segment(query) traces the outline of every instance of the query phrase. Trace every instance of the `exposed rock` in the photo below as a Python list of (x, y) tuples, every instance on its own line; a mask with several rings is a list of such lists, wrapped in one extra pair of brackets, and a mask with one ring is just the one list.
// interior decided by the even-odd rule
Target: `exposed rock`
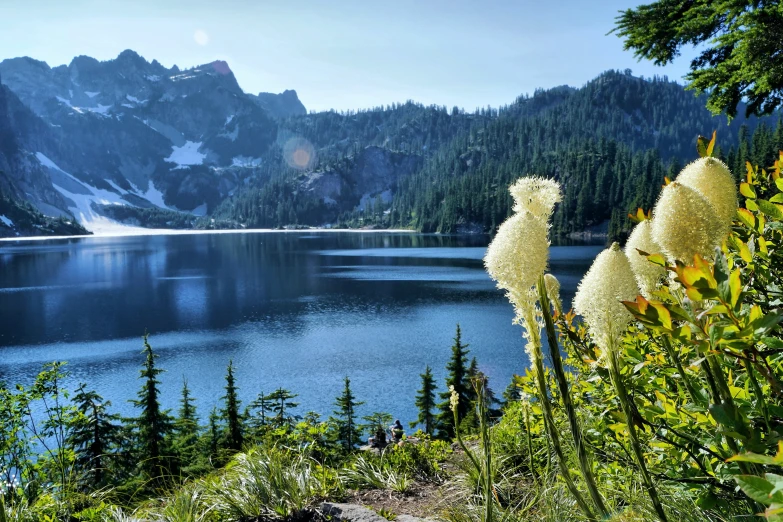
[[(369, 508), (356, 504), (324, 503), (321, 509), (323, 514), (330, 517), (335, 520), (349, 522), (388, 522), (388, 520)], [(432, 519), (422, 518), (402, 514), (396, 516), (395, 521), (404, 522), (433, 522)]]
[(299, 99), (295, 90), (286, 90), (282, 93), (278, 94), (261, 92), (257, 95), (249, 95), (256, 103), (276, 118), (286, 118), (293, 115), (303, 115), (307, 114), (306, 108)]

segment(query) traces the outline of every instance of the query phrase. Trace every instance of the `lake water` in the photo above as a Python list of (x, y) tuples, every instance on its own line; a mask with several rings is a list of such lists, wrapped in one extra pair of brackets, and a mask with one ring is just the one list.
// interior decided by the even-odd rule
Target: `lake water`
[[(513, 309), (484, 272), (482, 262), (487, 238), (396, 233), (265, 232), (261, 233), (174, 235), (73, 239), (0, 243), (0, 379), (10, 383), (29, 382), (47, 361), (68, 360), (71, 388), (83, 381), (113, 403), (113, 410), (133, 416), (132, 400), (141, 384), (137, 374), (143, 361), (141, 335), (147, 330), (162, 370), (162, 403), (176, 409), (183, 378), (188, 380), (203, 420), (224, 393), (226, 365), (233, 359), (241, 399), (246, 402), (282, 386), (299, 394), (299, 415), (312, 409), (328, 417), (348, 375), (357, 398), (366, 402), (359, 414), (385, 410), (406, 423), (415, 417), (414, 397), (426, 364), (432, 366), (441, 393), (456, 323), (462, 326), (463, 338), (499, 396), (515, 373), (523, 373), (527, 365), (520, 328), (511, 324)], [(561, 282), (564, 302), (567, 307), (579, 281), (602, 246), (552, 246), (550, 267)]]

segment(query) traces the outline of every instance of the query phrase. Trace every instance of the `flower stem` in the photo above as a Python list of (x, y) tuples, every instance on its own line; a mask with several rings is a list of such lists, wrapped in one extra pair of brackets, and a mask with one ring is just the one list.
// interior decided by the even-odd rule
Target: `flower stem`
[(562, 360), (554, 324), (550, 311), (550, 302), (542, 274), (537, 286), (553, 368), (560, 394), (568, 419), (572, 437), (575, 445), (579, 466), (587, 486), (588, 491), (597, 509), (603, 517), (608, 517), (610, 513), (597, 486), (577, 415), (573, 402)]
[(643, 481), (653, 504), (654, 509), (662, 522), (666, 522), (668, 520), (658, 496), (657, 490), (647, 469), (644, 455), (638, 437), (633, 419), (629, 396), (626, 388), (621, 376), (618, 356), (616, 347), (608, 347), (608, 356), (610, 364), (610, 375), (626, 418), (626, 423), (634, 455), (642, 475)]
[(552, 412), (552, 406), (548, 395), (543, 364), (543, 356), (540, 343), (530, 339), (529, 341), (532, 345), (531, 355), (535, 373), (545, 424), (555, 452), (562, 475), (567, 487), (586, 516), (590, 520), (597, 520), (592, 511), (577, 488), (570, 474), (567, 461), (560, 442), (559, 433), (555, 424)]

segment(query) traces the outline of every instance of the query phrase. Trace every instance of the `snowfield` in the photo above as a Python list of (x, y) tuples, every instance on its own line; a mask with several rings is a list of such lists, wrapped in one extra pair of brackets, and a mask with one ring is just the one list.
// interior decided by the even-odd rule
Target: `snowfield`
[(164, 161), (177, 164), (176, 168), (184, 168), (193, 165), (201, 165), (206, 157), (206, 154), (197, 151), (202, 144), (202, 142), (187, 141), (182, 147), (172, 146), (172, 154), (167, 158)]
[(127, 205), (116, 193), (88, 185), (63, 170), (42, 153), (37, 152), (36, 157), (42, 166), (59, 171), (91, 194), (76, 194), (54, 183), (53, 185), (73, 206), (69, 205), (69, 210), (86, 229), (97, 235), (121, 235), (133, 233), (140, 227), (133, 227), (117, 222), (99, 214), (92, 207), (93, 203), (108, 205), (108, 204)]

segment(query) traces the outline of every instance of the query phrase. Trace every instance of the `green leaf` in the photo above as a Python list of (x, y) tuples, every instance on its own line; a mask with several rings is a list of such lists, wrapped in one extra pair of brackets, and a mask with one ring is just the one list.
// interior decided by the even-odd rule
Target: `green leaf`
[(779, 178), (775, 180), (775, 183), (778, 189), (778, 190), (783, 191), (783, 178)]
[(783, 502), (783, 494), (777, 492), (774, 498), (769, 495), (774, 487), (772, 483), (761, 477), (750, 475), (736, 475), (734, 478), (744, 493), (750, 498), (767, 506), (771, 505), (773, 501), (779, 502)]
[(756, 224), (756, 219), (754, 215), (750, 211), (746, 209), (740, 208), (737, 213), (737, 216), (740, 221), (748, 227), (755, 230)]
[(763, 213), (771, 218), (779, 221), (783, 221), (783, 211), (776, 205), (766, 200), (758, 199), (756, 202), (759, 208)]
[(700, 157), (708, 157), (711, 155), (708, 151), (709, 145), (709, 141), (706, 137), (699, 135), (697, 139), (697, 152)]
[(747, 198), (751, 199), (755, 199), (757, 197), (755, 191), (749, 183), (744, 182), (740, 184), (740, 193)]

